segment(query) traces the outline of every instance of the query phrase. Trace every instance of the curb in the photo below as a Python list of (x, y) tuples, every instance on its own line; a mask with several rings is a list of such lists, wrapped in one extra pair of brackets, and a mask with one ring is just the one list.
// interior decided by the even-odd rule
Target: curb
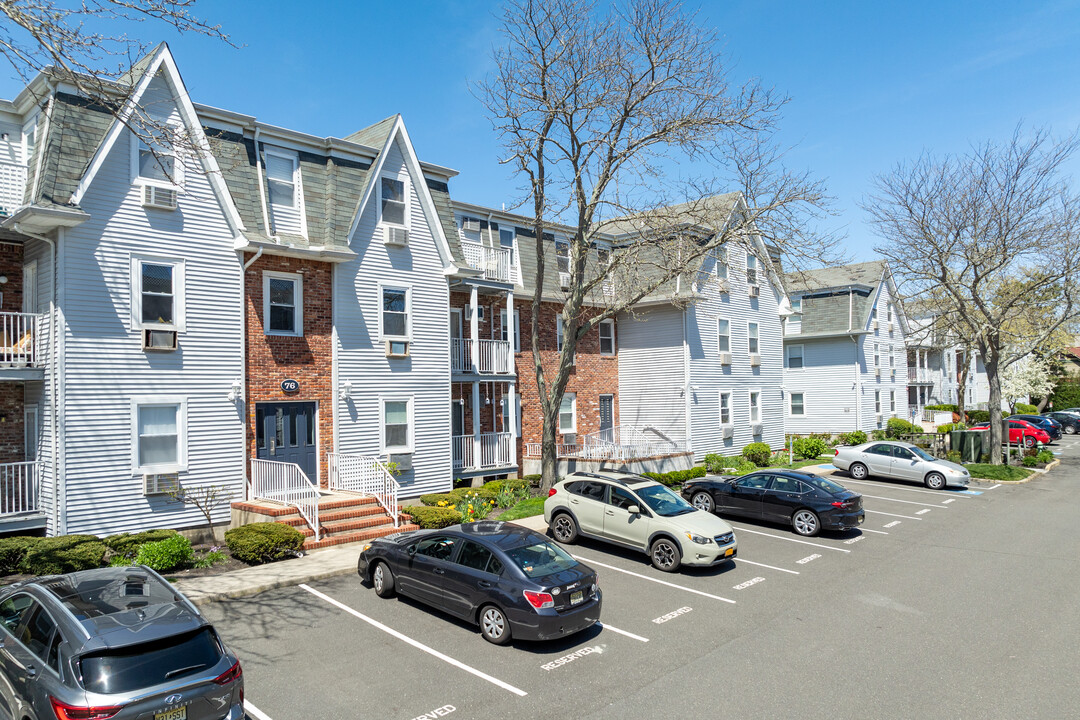
[(227, 591), (208, 593), (200, 591), (185, 591), (183, 587), (174, 585), (190, 601), (197, 606), (259, 594), (271, 590), (352, 573), (356, 571), (355, 567), (348, 567), (313, 573), (300, 577), (280, 579)]

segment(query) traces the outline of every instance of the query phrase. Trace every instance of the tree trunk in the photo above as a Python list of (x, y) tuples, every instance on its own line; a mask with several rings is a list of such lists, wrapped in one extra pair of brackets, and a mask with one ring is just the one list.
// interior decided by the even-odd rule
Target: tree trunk
[(996, 465), (1002, 464), (1001, 451), (1003, 440), (1003, 422), (1000, 411), (1002, 399), (1000, 379), (998, 368), (998, 358), (996, 352), (983, 353), (984, 362), (989, 384), (989, 400), (988, 404), (990, 435), (990, 463)]
[(959, 422), (967, 423), (965, 400), (969, 361), (969, 354), (966, 348), (961, 351), (963, 360), (957, 364), (956, 371), (958, 396), (957, 394), (957, 405), (959, 417)]
[(550, 414), (545, 414), (544, 419), (542, 433), (541, 474), (542, 475), (540, 487), (543, 493), (550, 489), (557, 481), (557, 431), (558, 414), (556, 413), (553, 421)]

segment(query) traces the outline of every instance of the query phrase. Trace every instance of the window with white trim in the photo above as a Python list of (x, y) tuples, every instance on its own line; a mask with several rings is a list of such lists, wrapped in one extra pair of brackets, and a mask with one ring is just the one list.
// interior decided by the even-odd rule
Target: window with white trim
[(895, 390), (890, 391), (890, 412), (895, 414), (896, 410), (896, 394)]
[(879, 415), (881, 414), (881, 391), (875, 391), (875, 413)]
[(728, 425), (732, 424), (731, 413), (731, 392), (720, 392), (719, 397), (719, 420), (721, 425)]
[(726, 245), (716, 249), (716, 273), (718, 278), (728, 280), (728, 250)]
[(264, 335), (298, 336), (303, 336), (302, 302), (302, 275), (295, 273), (284, 273), (265, 271), (263, 275), (264, 315)]
[(394, 355), (406, 355), (408, 348), (408, 343), (411, 339), (411, 288), (394, 286), (385, 286), (379, 285), (380, 307), (380, 339), (391, 343), (390, 353)]
[(380, 222), (386, 224), (407, 227), (408, 208), (406, 179), (398, 176), (383, 176), (380, 180)]
[(167, 141), (158, 142), (153, 139), (148, 143), (136, 134), (132, 132), (132, 173), (134, 181), (141, 185), (155, 185), (167, 188), (174, 188), (183, 182), (183, 166), (177, 159), (176, 149)]
[(746, 271), (747, 285), (758, 285), (758, 258), (749, 251), (746, 258)]
[(718, 352), (730, 352), (730, 321), (726, 319), (718, 319), (717, 324), (717, 330)]
[(132, 321), (134, 329), (175, 330), (184, 330), (184, 261), (170, 259), (132, 256)]
[[(515, 353), (521, 351), (520, 315), (516, 308), (513, 313), (514, 321), (514, 337), (513, 350)], [(509, 327), (506, 317), (506, 309), (500, 310), (500, 339), (504, 341), (508, 341), (508, 335)]]
[(749, 391), (749, 414), (751, 423), (760, 423), (761, 414), (760, 391)]
[(800, 344), (798, 345), (788, 345), (785, 347), (788, 357), (788, 362), (787, 367), (792, 370), (799, 369), (803, 369), (804, 365), (803, 355), (804, 351), (804, 346)]
[(891, 303), (886, 303), (886, 307), (887, 319), (888, 323), (893, 321), (893, 309)]
[(298, 169), (298, 157), (293, 154), (276, 153), (267, 150), (265, 154), (266, 158), (268, 198), (270, 204), (279, 208), (294, 209), (297, 205), (297, 186), (296, 177)]
[(790, 303), (791, 309), (793, 313), (802, 314), (802, 297), (794, 297), (790, 299)]
[(559, 431), (563, 434), (576, 434), (576, 393), (564, 393), (560, 406), (559, 415)]
[(558, 272), (569, 274), (570, 270), (570, 247), (569, 243), (563, 240), (555, 240), (555, 247)]
[(185, 427), (186, 403), (182, 400), (164, 399), (157, 401), (135, 399), (133, 403), (133, 454), (132, 463), (134, 472), (153, 473), (177, 472), (186, 466)]
[(600, 322), (598, 327), (600, 354), (610, 356), (615, 354), (615, 321), (608, 319)]
[(759, 353), (759, 328), (758, 323), (748, 323), (748, 349), (751, 354), (755, 354)]
[(876, 370), (880, 365), (879, 344), (874, 342), (874, 366)]
[(889, 354), (889, 360), (890, 368), (895, 368), (895, 347), (890, 346), (888, 350)]
[(382, 454), (399, 453), (411, 453), (413, 447), (412, 430), (413, 410), (411, 397), (380, 398), (381, 410), (381, 446)]
[(500, 246), (507, 249), (511, 249), (514, 247), (515, 235), (515, 230), (512, 228), (504, 228), (500, 227), (499, 232)]
[(790, 405), (789, 414), (793, 416), (804, 416), (805, 412), (804, 393), (790, 393)]

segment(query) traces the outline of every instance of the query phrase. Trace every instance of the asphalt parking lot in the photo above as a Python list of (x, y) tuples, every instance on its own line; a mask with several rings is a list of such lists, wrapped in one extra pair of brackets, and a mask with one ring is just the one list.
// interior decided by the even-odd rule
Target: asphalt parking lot
[(651, 568), (645, 556), (586, 540), (567, 549), (598, 571), (604, 598), (601, 626), (556, 643), (513, 643), (503, 649), (484, 642), (476, 629), (408, 599), (381, 600), (357, 576), (345, 576), (207, 606), (204, 610), (243, 661), (251, 718), (474, 718), (555, 716), (629, 718), (718, 716), (763, 717), (1066, 717), (1080, 707), (1076, 645), (1080, 620), (1074, 601), (1080, 588), (1075, 562), (1080, 546), (1073, 524), (1080, 481), (1080, 441), (1068, 437), (1058, 447), (1064, 465), (1050, 475), (1019, 486), (975, 483), (966, 491), (931, 491), (919, 485), (833, 476), (842, 484), (863, 494), (867, 520), (859, 530), (804, 539), (782, 526), (735, 520), (739, 559), (717, 568), (665, 574)]

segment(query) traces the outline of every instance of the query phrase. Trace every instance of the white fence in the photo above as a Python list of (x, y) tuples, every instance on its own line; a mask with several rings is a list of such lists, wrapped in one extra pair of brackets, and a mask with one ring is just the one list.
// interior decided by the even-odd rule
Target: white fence
[(11, 216), (23, 203), (27, 179), (27, 165), (20, 163), (0, 162), (0, 215)]
[[(653, 429), (624, 425), (582, 436), (577, 443), (561, 443), (556, 446), (556, 457), (569, 457), (590, 460), (606, 460), (623, 461), (685, 452), (685, 449)], [(527, 443), (525, 447), (525, 456), (531, 458), (540, 458), (542, 443)]]
[(473, 366), (472, 355), (474, 341), (466, 338), (451, 338), (451, 369), (455, 372), (475, 372), (481, 374), (512, 374), (514, 369), (513, 358), (511, 354), (509, 341), (484, 339), (477, 340), (477, 366)]
[(474, 467), (474, 435), (456, 435), (452, 437), (452, 448), (453, 466), (455, 470), (464, 469), (470, 469)]
[[(461, 435), (453, 436), (452, 441), (454, 470), (463, 470), (512, 467), (512, 447), (514, 439), (511, 433), (484, 433), (477, 436), (471, 435)], [(479, 458), (480, 462), (476, 464), (475, 441), (478, 436), (480, 448)]]
[(278, 502), (296, 507), (314, 533), (314, 539), (317, 543), (320, 539), (319, 514), (318, 504), (320, 496), (318, 489), (310, 480), (299, 466), (293, 463), (256, 459), (252, 459), (248, 493), (248, 500), (268, 500)]
[(461, 245), (466, 261), (470, 267), (484, 271), (484, 279), (502, 282), (512, 282), (512, 254), (510, 248), (496, 247), (491, 247), (468, 240), (461, 240)]
[(47, 333), (47, 315), (37, 314), (2, 312), (0, 316), (0, 365), (23, 367), (35, 367), (41, 364), (43, 359), (38, 349), (38, 340)]
[(20, 462), (14, 463), (0, 464), (0, 516), (40, 512), (40, 462)]
[(399, 511), (398, 500), (400, 485), (381, 461), (374, 457), (350, 454), (330, 453), (328, 457), (330, 490), (357, 492), (374, 498), (392, 518), (394, 527), (399, 527)]

